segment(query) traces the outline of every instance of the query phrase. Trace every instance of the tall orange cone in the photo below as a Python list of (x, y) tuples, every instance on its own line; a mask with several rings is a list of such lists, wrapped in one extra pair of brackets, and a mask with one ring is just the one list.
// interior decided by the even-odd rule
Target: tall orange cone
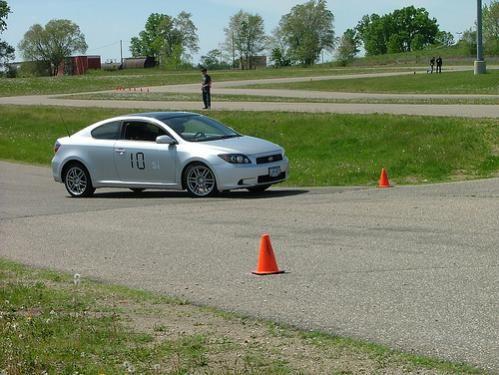
[(260, 241), (260, 246), (258, 264), (256, 270), (251, 273), (258, 275), (263, 275), (284, 273), (285, 272), (279, 269), (276, 262), (274, 252), (271, 243), (270, 238), (268, 234), (262, 234)]
[(386, 168), (382, 168), (381, 174), (380, 176), (378, 188), (387, 188), (391, 187), (390, 183), (389, 182), (387, 173), (385, 169)]

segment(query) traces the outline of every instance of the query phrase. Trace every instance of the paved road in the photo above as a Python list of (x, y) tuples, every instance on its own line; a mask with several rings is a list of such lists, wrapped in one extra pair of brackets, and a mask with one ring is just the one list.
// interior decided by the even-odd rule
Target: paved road
[[(474, 105), (392, 104), (338, 103), (294, 103), (272, 102), (219, 102), (213, 101), (212, 110), (245, 111), (267, 111), (327, 113), (362, 114), (384, 113), (402, 115), (444, 116), (451, 117), (486, 118), (499, 118), (499, 105)], [(274, 83), (297, 82), (336, 79), (340, 80), (413, 74), (414, 73), (402, 72), (397, 72), (309, 77), (278, 78), (268, 79), (222, 82), (216, 83), (213, 94), (228, 94), (301, 98), (338, 99), (440, 99), (451, 98), (455, 99), (470, 98), (498, 98), (498, 95), (431, 95), (397, 94), (347, 93), (294, 90), (240, 89), (234, 87), (259, 83)], [(77, 100), (65, 99), (58, 95), (40, 95), (36, 96), (0, 97), (0, 105), (42, 105), (111, 108), (122, 108), (142, 110), (200, 110), (200, 102), (96, 100)], [(186, 84), (184, 85), (160, 86), (149, 89), (153, 92), (190, 93), (199, 92), (199, 84)], [(466, 70), (459, 66), (456, 70)]]
[[(436, 105), (414, 104), (376, 104), (330, 103), (293, 103), (271, 102), (219, 102), (212, 105), (212, 110), (237, 111), (299, 112), (314, 113), (366, 114), (382, 113), (406, 115), (460, 117), (477, 118), (499, 118), (499, 105)], [(121, 108), (139, 110), (175, 110), (198, 111), (202, 108), (200, 102), (143, 101), (115, 100), (80, 100), (51, 98), (42, 96), (22, 96), (24, 97), (0, 98), (0, 104), (19, 105), (36, 105), (107, 108)]]
[[(476, 364), (499, 374), (499, 179), (427, 186), (401, 187), (385, 190), (370, 188), (275, 189), (257, 198), (242, 192), (211, 199), (190, 199), (184, 193), (150, 192), (139, 198), (125, 191), (104, 190), (91, 199), (72, 199), (67, 197), (63, 186), (52, 183), (49, 169), (0, 162), (0, 256), (33, 265), (74, 272), (90, 277), (187, 298), (191, 301), (293, 324), (302, 327), (370, 340), (408, 351)], [(259, 234), (270, 231), (279, 265), (289, 273), (259, 278), (249, 273), (255, 267)]]

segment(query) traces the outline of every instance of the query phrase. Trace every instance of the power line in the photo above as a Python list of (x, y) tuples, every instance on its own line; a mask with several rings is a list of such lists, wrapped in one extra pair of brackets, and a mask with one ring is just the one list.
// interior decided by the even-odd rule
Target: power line
[(88, 51), (95, 51), (103, 49), (109, 47), (120, 44), (120, 41), (115, 41), (117, 42), (113, 42), (113, 43), (98, 47), (93, 48)]

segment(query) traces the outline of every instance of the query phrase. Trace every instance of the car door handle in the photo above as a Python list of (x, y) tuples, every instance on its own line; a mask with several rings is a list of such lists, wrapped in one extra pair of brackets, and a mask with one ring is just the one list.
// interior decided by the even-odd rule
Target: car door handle
[(120, 149), (115, 149), (115, 153), (116, 152), (121, 155), (123, 155), (125, 153), (125, 149), (119, 148)]

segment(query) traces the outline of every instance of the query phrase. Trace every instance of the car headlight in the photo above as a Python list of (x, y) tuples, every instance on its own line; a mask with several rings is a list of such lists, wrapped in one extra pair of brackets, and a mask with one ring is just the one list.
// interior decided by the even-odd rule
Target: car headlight
[(217, 155), (225, 161), (232, 164), (250, 164), (251, 162), (249, 158), (245, 155), (241, 154), (219, 154), (221, 155)]

